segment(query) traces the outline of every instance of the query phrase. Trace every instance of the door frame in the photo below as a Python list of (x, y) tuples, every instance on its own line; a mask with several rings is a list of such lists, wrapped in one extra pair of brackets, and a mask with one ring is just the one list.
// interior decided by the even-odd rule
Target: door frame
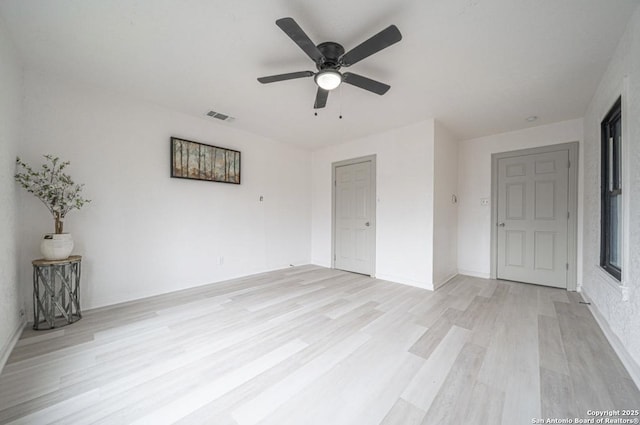
[(567, 291), (577, 291), (577, 256), (578, 230), (577, 226), (578, 218), (578, 186), (579, 142), (571, 142), (492, 154), (491, 163), (491, 255), (490, 275), (491, 279), (497, 279), (497, 256), (498, 240), (497, 236), (498, 212), (498, 160), (506, 158), (535, 154), (562, 151), (568, 151), (569, 160), (568, 193), (568, 202), (569, 216), (567, 232), (567, 260), (569, 265), (567, 275)]
[(331, 189), (332, 214), (331, 255), (331, 268), (335, 268), (336, 252), (335, 248), (336, 238), (336, 168), (342, 166), (350, 165), (367, 162), (371, 163), (370, 186), (371, 224), (370, 229), (372, 233), (370, 240), (370, 260), (371, 268), (368, 275), (375, 278), (376, 264), (376, 230), (377, 226), (376, 215), (376, 178), (377, 174), (376, 169), (376, 154), (334, 162), (332, 164)]

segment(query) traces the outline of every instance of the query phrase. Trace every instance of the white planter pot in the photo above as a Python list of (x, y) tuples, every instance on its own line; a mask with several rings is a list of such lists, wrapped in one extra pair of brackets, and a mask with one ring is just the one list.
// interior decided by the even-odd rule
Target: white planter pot
[(40, 246), (41, 252), (45, 260), (60, 260), (67, 259), (73, 250), (74, 244), (71, 234), (64, 233), (62, 234), (46, 234), (43, 239)]

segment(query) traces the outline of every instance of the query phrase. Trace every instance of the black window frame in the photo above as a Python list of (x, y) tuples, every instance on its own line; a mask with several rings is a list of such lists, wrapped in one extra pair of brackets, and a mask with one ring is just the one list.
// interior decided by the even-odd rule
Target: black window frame
[[(601, 123), (601, 230), (600, 253), (600, 266), (616, 279), (621, 282), (621, 267), (618, 267), (610, 262), (610, 255), (612, 246), (613, 236), (611, 230), (611, 201), (614, 196), (622, 196), (622, 178), (621, 167), (622, 157), (621, 153), (622, 145), (622, 108), (621, 97), (619, 97)], [(613, 137), (612, 149), (609, 149), (609, 139)], [(618, 226), (620, 229), (623, 223), (618, 220)], [(618, 234), (622, 236), (622, 228)], [(620, 134), (616, 134), (619, 127)], [(622, 256), (621, 249), (618, 255)]]

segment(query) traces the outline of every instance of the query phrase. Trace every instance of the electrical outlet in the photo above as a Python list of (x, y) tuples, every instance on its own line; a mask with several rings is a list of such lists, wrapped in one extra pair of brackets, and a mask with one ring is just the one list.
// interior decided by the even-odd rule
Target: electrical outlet
[(20, 309), (19, 312), (19, 314), (20, 318), (24, 318), (25, 314), (25, 310), (24, 309)]
[(488, 206), (489, 204), (489, 198), (481, 198), (480, 201), (481, 206)]
[(219, 256), (218, 259), (218, 265), (223, 265), (224, 263), (224, 258), (223, 256)]

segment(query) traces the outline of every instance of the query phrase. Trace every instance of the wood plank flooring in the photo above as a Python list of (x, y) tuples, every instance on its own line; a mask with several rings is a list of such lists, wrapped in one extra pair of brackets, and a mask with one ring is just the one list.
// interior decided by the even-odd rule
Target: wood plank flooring
[(432, 292), (317, 266), (303, 266), (224, 282), (86, 312), (82, 320), (70, 326), (49, 331), (25, 330), (0, 377), (0, 424), (121, 424), (322, 425), (531, 424), (533, 418), (588, 418), (587, 410), (640, 409), (640, 394), (579, 296), (554, 288), (459, 276), (436, 292)]

